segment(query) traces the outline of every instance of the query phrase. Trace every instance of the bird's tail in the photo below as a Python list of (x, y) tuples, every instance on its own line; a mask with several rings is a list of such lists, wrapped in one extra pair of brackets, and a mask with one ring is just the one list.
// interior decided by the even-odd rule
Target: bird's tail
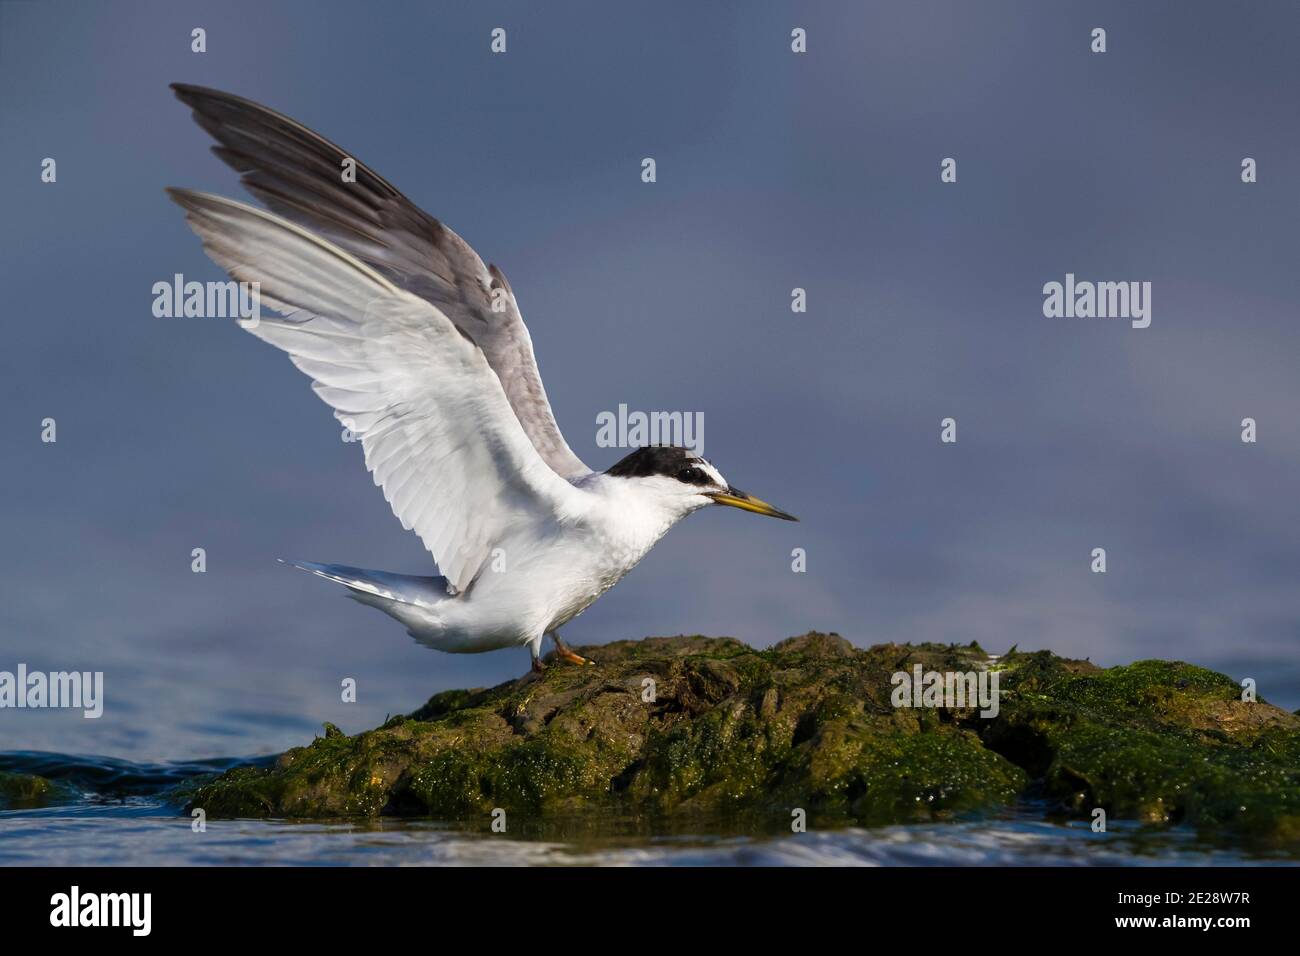
[(416, 576), (331, 564), (291, 561), (283, 562), (349, 588), (349, 596), (368, 604), (382, 607), (389, 602), (417, 607), (430, 608), (449, 598), (446, 578), (439, 576)]

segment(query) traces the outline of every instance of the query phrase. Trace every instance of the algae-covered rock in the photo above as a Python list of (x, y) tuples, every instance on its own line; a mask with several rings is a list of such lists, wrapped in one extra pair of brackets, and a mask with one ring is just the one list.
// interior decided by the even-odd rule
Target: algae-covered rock
[(1101, 806), (1111, 816), (1134, 818), (1150, 823), (1190, 823), (1205, 831), (1224, 831), (1287, 841), (1300, 839), (1300, 717), (1263, 702), (1243, 702), (1241, 687), (1227, 676), (1185, 663), (1149, 660), (1107, 670), (1067, 668), (1046, 652), (1010, 658), (1002, 716), (983, 732), (984, 743), (1043, 779), (1048, 793), (1084, 815)]
[[(797, 808), (831, 822), (874, 824), (948, 819), (1010, 807), (1034, 785), (1063, 812), (1086, 818), (1099, 806), (1113, 816), (1227, 828), (1284, 840), (1300, 834), (1300, 718), (1265, 703), (1244, 703), (1231, 679), (1190, 665), (1152, 660), (1107, 670), (1042, 652), (993, 658), (977, 645), (884, 645), (859, 650), (837, 635), (811, 633), (760, 652), (732, 639), (652, 638), (580, 649), (596, 667), (564, 665), (489, 689), (440, 692), (414, 713), (350, 738), (332, 727), (312, 744), (285, 752), (273, 766), (237, 768), (196, 789), (190, 804), (216, 816), (332, 817), (381, 814), (426, 815), (445, 820), (485, 819), (497, 808), (528, 818), (634, 813), (669, 822), (733, 812), (789, 822)], [(895, 687), (918, 664), (923, 672), (997, 675), (1000, 694), (995, 716), (977, 706), (896, 706)]]
[(33, 808), (45, 806), (64, 796), (62, 789), (58, 785), (43, 777), (29, 774), (0, 771), (0, 810)]

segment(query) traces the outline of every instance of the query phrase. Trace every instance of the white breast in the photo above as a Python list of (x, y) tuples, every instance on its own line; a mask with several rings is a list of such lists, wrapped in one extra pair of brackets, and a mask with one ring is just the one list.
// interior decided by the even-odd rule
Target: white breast
[(527, 643), (573, 619), (625, 576), (686, 512), (666, 505), (659, 499), (639, 492), (635, 482), (593, 473), (579, 485), (587, 495), (583, 512), (560, 522), (519, 522), (498, 544), (468, 593), (439, 606), (436, 623), (431, 621), (426, 642), (445, 650), (479, 650)]

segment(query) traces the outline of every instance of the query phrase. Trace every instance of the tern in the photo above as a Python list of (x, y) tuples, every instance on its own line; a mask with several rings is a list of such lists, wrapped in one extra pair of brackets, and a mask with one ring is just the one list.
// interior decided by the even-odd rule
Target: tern
[(346, 587), (348, 596), (395, 617), (424, 646), (460, 654), (526, 645), (535, 671), (540, 671), (543, 638), (551, 635), (558, 659), (588, 665), (560, 639), (558, 631), (624, 577), (675, 523), (701, 507), (723, 505), (786, 520), (798, 519), (731, 485), (710, 462), (683, 447), (657, 446), (639, 448), (602, 473), (591, 470), (569, 448), (554, 418), (515, 295), (500, 268), (486, 264), (464, 240), (351, 155), (292, 119), (234, 94), (174, 83), (175, 94), (217, 143), (212, 149), (270, 211), (218, 196), (177, 188), (168, 189), (211, 259), (237, 281), (258, 284), (261, 304), (281, 314), (239, 324), (259, 338), (285, 351), (363, 448), (365, 464), (404, 528), (418, 534), (441, 575), (419, 576), (302, 561), (289, 563)]

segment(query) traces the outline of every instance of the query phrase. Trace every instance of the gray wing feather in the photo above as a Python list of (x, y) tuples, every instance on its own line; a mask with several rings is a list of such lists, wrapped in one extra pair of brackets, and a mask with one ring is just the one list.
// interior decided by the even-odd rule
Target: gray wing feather
[(301, 124), (261, 105), (224, 92), (185, 84), (172, 84), (176, 96), (193, 110), (195, 121), (219, 143), (212, 151), (240, 174), (243, 185), (274, 212), (325, 237), (371, 266), (400, 288), (434, 303), (482, 353), (500, 381), (518, 421), (543, 460), (560, 476), (572, 480), (591, 472), (573, 452), (562, 436), (541, 381), (529, 335), (508, 282), (496, 266), (488, 266), (459, 235), (416, 206), (380, 176), (356, 160), (356, 182), (343, 182), (342, 163), (353, 156)]

